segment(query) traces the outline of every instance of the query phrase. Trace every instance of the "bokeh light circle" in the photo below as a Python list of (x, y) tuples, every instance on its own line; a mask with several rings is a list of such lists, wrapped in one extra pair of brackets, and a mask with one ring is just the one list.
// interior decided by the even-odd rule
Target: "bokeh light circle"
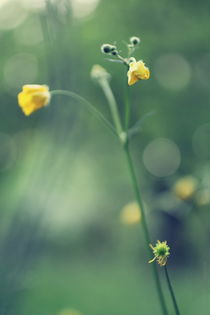
[(175, 91), (184, 89), (189, 83), (191, 78), (191, 68), (189, 64), (185, 58), (178, 54), (166, 54), (161, 56), (160, 56), (157, 60), (155, 64), (155, 75), (160, 85), (166, 89), (171, 90), (175, 90)]
[(193, 135), (192, 141), (192, 145), (194, 153), (199, 157), (205, 159), (209, 160), (210, 156), (210, 124), (203, 124), (197, 128)]
[(169, 139), (163, 138), (159, 138), (150, 142), (146, 147), (143, 153), (143, 161), (146, 168), (151, 174), (156, 176), (159, 177), (163, 177), (171, 175), (176, 172), (180, 164), (181, 160), (181, 156), (180, 151), (178, 147), (174, 142)]
[(0, 30), (8, 30), (13, 29), (20, 25), (25, 19), (27, 16), (27, 12), (24, 10), (23, 9), (18, 2), (19, 1), (11, 0), (1, 0), (0, 3)]
[(198, 83), (205, 88), (209, 89), (210, 87), (210, 71), (206, 69), (210, 69), (210, 54), (206, 54), (202, 56), (202, 57), (198, 59), (197, 63), (195, 65), (195, 70), (194, 74)]

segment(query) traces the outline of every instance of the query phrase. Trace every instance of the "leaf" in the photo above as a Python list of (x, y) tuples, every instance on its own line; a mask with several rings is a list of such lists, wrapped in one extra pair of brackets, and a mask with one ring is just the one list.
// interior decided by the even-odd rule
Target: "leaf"
[(153, 111), (146, 113), (143, 117), (136, 122), (128, 131), (128, 137), (131, 138), (142, 130), (142, 126), (145, 121), (146, 120), (150, 117), (154, 115), (155, 113), (156, 115), (156, 111)]

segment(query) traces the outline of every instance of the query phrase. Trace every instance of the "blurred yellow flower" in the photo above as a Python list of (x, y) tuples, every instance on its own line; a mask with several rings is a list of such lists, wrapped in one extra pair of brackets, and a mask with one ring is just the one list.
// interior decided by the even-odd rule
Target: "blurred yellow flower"
[(121, 222), (128, 225), (136, 224), (136, 223), (140, 222), (141, 218), (141, 213), (138, 206), (137, 202), (132, 202), (130, 203), (129, 203), (122, 208), (120, 215)]
[(196, 178), (192, 176), (185, 176), (177, 181), (174, 186), (173, 189), (176, 196), (181, 199), (184, 200), (190, 199), (194, 194), (196, 191), (198, 187), (198, 182)]
[(74, 309), (65, 309), (61, 310), (58, 314), (59, 315), (81, 315), (83, 314), (79, 311)]
[(45, 85), (24, 85), (21, 92), (18, 95), (18, 103), (25, 115), (29, 115), (35, 111), (47, 105), (50, 101), (50, 96), (49, 87)]
[(141, 60), (137, 62), (136, 62), (135, 58), (134, 61), (130, 62), (129, 67), (129, 69), (127, 73), (128, 79), (128, 85), (132, 85), (136, 83), (139, 80), (145, 80), (149, 79), (150, 75), (150, 71), (149, 68), (146, 67), (144, 62)]

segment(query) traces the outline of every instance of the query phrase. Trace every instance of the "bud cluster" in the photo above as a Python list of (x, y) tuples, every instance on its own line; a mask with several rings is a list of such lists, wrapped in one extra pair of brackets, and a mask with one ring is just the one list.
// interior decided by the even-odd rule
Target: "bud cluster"
[[(121, 62), (127, 65), (129, 65), (132, 60), (132, 59), (136, 60), (133, 58), (129, 58), (131, 55), (135, 50), (140, 43), (140, 38), (136, 36), (131, 36), (133, 37), (130, 37), (129, 41), (126, 45), (128, 49), (128, 55), (129, 56), (125, 57), (120, 56), (119, 52), (116, 46), (108, 43), (102, 45), (101, 48), (102, 53), (114, 56), (118, 58)], [(112, 59), (111, 61), (113, 61)]]
[(101, 47), (101, 49), (102, 53), (116, 55), (118, 54), (117, 49), (115, 45), (107, 44), (103, 44)]

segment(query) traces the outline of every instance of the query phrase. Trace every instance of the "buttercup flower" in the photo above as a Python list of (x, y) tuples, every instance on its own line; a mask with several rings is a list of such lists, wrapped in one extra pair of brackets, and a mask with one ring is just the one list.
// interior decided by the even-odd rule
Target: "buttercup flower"
[(27, 116), (34, 112), (35, 111), (49, 104), (50, 100), (50, 96), (49, 87), (45, 85), (24, 85), (21, 92), (18, 95), (18, 103), (25, 115)]
[(160, 243), (159, 239), (154, 247), (150, 244), (151, 249), (153, 250), (154, 258), (149, 261), (149, 263), (151, 263), (157, 260), (157, 263), (161, 266), (165, 266), (167, 262), (168, 257), (170, 254), (170, 248), (167, 244), (167, 241), (161, 242)]
[(179, 198), (183, 200), (186, 200), (191, 198), (195, 194), (198, 187), (198, 181), (195, 177), (191, 176), (187, 176), (180, 178), (175, 184), (173, 188), (175, 195)]
[(122, 211), (121, 209), (120, 218), (122, 223), (129, 225), (135, 224), (140, 222), (141, 218), (141, 212), (137, 203), (138, 202), (131, 202), (129, 203), (123, 207)]
[(144, 62), (141, 60), (136, 62), (136, 60), (132, 61), (134, 62), (130, 62), (129, 67), (129, 69), (127, 73), (128, 79), (128, 85), (132, 85), (136, 83), (139, 80), (145, 80), (149, 79), (150, 75), (150, 73), (149, 68), (145, 66)]

